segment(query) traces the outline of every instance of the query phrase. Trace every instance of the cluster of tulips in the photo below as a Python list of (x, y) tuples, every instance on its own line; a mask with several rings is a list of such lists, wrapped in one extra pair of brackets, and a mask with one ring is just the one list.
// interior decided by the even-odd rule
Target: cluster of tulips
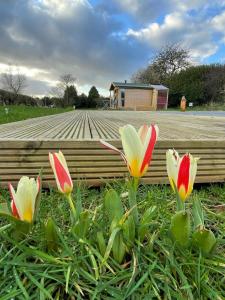
[[(130, 174), (130, 179), (128, 182), (128, 194), (129, 206), (126, 210), (123, 201), (123, 197), (117, 193), (114, 189), (110, 189), (106, 192), (103, 200), (104, 216), (108, 222), (107, 226), (98, 230), (94, 239), (102, 258), (105, 264), (110, 255), (119, 263), (123, 263), (125, 255), (131, 253), (133, 247), (135, 243), (145, 243), (149, 236), (149, 227), (153, 219), (154, 213), (154, 207), (150, 207), (141, 215), (139, 214), (137, 201), (136, 197), (140, 178), (145, 174), (150, 164), (153, 152), (158, 136), (158, 127), (155, 125), (148, 126), (144, 124), (138, 131), (131, 125), (127, 125), (119, 129), (124, 153), (105, 141), (101, 140), (102, 145), (117, 153), (119, 153), (126, 164)], [(192, 209), (185, 209), (185, 202), (192, 192), (196, 174), (198, 158), (194, 158), (191, 154), (186, 154), (182, 157), (174, 150), (168, 150), (166, 154), (167, 166), (167, 171), (170, 183), (173, 190), (176, 195), (176, 212), (171, 220), (170, 233), (171, 237), (178, 246), (185, 247), (193, 245), (206, 254), (211, 253), (216, 244), (216, 239), (212, 231), (205, 228), (203, 210), (199, 199), (193, 198)], [(41, 194), (41, 175), (37, 179), (25, 177), (20, 178), (16, 192), (11, 184), (9, 184), (9, 189), (11, 197), (11, 209), (8, 208), (6, 203), (1, 205), (1, 215), (6, 215), (14, 226), (13, 235), (17, 234), (20, 238), (29, 232), (37, 217)], [(71, 212), (71, 232), (78, 242), (85, 243), (88, 238), (89, 228), (93, 225), (91, 216), (88, 210), (83, 209), (79, 197), (74, 200), (72, 194), (74, 187), (66, 161), (62, 152), (56, 153), (49, 153), (49, 161), (55, 176), (57, 186), (59, 191), (68, 201)], [(50, 250), (57, 250), (57, 229), (53, 219), (48, 219), (45, 225), (46, 237)], [(194, 225), (192, 226), (192, 218)]]

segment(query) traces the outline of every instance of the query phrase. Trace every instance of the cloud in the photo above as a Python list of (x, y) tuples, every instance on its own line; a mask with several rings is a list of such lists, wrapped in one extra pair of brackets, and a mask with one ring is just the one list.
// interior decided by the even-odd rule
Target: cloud
[(224, 32), (225, 24), (225, 11), (221, 12), (223, 13), (217, 15), (213, 18), (211, 24), (212, 22), (212, 25), (215, 29), (217, 31), (221, 34), (222, 38), (222, 42), (225, 43), (225, 30)]
[(187, 11), (193, 9), (197, 9), (204, 4), (206, 4), (206, 0), (186, 0), (182, 1), (178, 0), (157, 0), (159, 1), (151, 0), (147, 0), (143, 1), (137, 0), (116, 0), (117, 5), (124, 11), (130, 14), (141, 22), (145, 23), (149, 23), (155, 20), (162, 15), (170, 13), (175, 11), (178, 12), (183, 11)]
[(186, 13), (176, 12), (171, 14), (166, 15), (162, 24), (156, 23), (158, 22), (151, 23), (146, 27), (136, 30), (130, 29), (127, 31), (127, 35), (147, 44), (157, 50), (166, 44), (177, 43), (181, 44), (184, 48), (190, 49), (191, 56), (194, 61), (196, 60), (201, 61), (205, 58), (215, 53), (218, 49), (217, 45), (213, 42), (212, 37), (212, 31), (209, 22), (196, 19), (188, 14)]
[(55, 83), (61, 74), (70, 73), (77, 77), (78, 90), (86, 92), (91, 85), (95, 85), (107, 94), (107, 90), (111, 81), (128, 79), (138, 69), (146, 65), (151, 54), (160, 48), (168, 42), (178, 42), (191, 49), (193, 59), (201, 61), (217, 51), (216, 40), (213, 39), (215, 31), (220, 33), (224, 25), (223, 16), (220, 11), (217, 17), (209, 17), (210, 8), (214, 5), (220, 8), (222, 1), (216, 0), (211, 5), (209, 1), (197, 0), (160, 0), (156, 1), (150, 0), (143, 1), (135, 0), (110, 0), (106, 1), (98, 0), (22, 0), (18, 1), (12, 0), (0, 1), (0, 34), (1, 38), (0, 57), (0, 73), (4, 71), (1, 66), (9, 63), (20, 66), (29, 79), (30, 85), (26, 92), (33, 94), (47, 93), (50, 86)]
[(89, 2), (82, 0), (69, 0), (60, 5), (61, 1), (54, 0), (30, 1), (21, 0), (20, 2), (9, 0), (8, 4), (5, 2), (0, 2), (0, 31), (1, 37), (0, 62), (5, 64), (9, 63), (25, 66), (28, 68), (36, 68), (49, 72), (46, 76), (50, 80), (57, 80), (60, 74), (67, 73), (73, 73), (78, 79), (78, 84), (81, 86), (85, 84), (96, 85), (102, 88), (108, 88), (111, 80), (120, 80), (126, 78), (136, 70), (142, 62), (148, 51), (147, 47), (129, 41), (129, 37), (121, 37), (115, 33), (119, 32), (122, 28), (122, 23), (109, 15), (93, 9)]

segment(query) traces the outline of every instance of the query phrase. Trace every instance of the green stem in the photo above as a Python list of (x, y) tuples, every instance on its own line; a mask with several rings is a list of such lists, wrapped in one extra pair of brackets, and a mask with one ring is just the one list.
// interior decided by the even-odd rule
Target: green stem
[(77, 217), (77, 214), (76, 209), (71, 196), (71, 192), (70, 194), (66, 195), (66, 197), (68, 201), (74, 218), (75, 221)]
[(184, 201), (181, 200), (178, 193), (176, 193), (177, 198), (175, 199), (177, 199), (176, 204), (177, 202), (177, 211), (185, 211), (185, 205)]
[(136, 199), (138, 186), (139, 182), (139, 178), (138, 177), (134, 177), (131, 181), (129, 187), (129, 204), (131, 209), (132, 207), (132, 213), (134, 220), (134, 221), (137, 226), (139, 218), (138, 215), (137, 203)]

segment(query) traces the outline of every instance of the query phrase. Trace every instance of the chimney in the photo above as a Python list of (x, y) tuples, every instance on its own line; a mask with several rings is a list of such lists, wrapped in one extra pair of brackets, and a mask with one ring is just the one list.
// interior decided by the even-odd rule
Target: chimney
[(127, 80), (124, 80), (125, 84), (127, 83)]

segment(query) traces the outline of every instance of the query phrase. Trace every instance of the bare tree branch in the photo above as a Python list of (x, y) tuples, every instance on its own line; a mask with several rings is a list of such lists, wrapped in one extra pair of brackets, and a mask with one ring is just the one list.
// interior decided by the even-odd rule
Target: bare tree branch
[(2, 74), (1, 77), (1, 81), (3, 85), (3, 88), (8, 91), (13, 93), (16, 99), (20, 93), (27, 87), (27, 79), (25, 75), (20, 73), (20, 71), (18, 67), (16, 73), (13, 72), (13, 68), (10, 65), (7, 72)]

